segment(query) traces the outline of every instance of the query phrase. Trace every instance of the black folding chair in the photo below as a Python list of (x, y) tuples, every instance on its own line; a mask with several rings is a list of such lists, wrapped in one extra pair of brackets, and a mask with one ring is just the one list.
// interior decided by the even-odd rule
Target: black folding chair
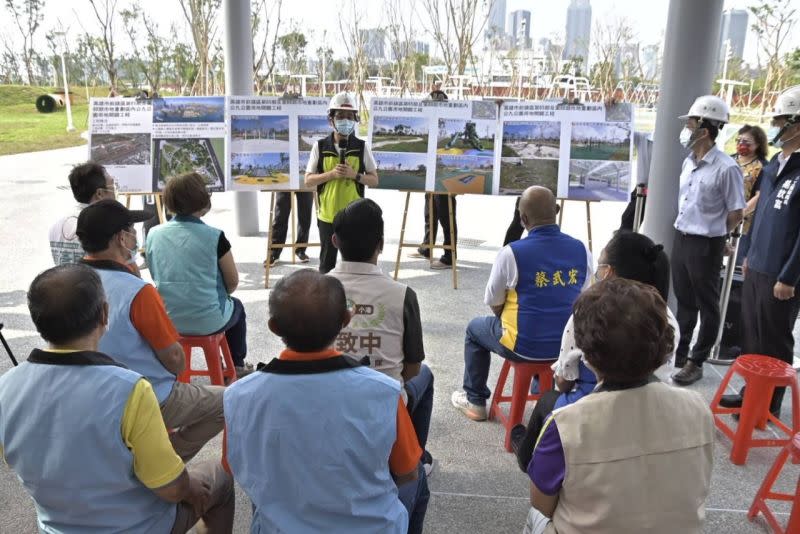
[(0, 341), (4, 347), (6, 351), (14, 366), (19, 365), (13, 354), (10, 347), (7, 342), (2, 333), (2, 329), (4, 325), (0, 322)]

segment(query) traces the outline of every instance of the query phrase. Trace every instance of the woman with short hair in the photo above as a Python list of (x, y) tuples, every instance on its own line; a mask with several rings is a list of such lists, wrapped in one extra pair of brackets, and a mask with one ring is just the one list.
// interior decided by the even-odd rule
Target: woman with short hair
[(241, 301), (231, 296), (238, 286), (239, 281), (237, 268), (232, 255), (231, 246), (223, 231), (205, 224), (201, 219), (211, 209), (211, 196), (202, 177), (196, 173), (187, 173), (167, 180), (164, 192), (164, 199), (167, 210), (175, 215), (172, 220), (151, 230), (146, 241), (147, 262), (154, 282), (165, 303), (169, 315), (181, 335), (208, 335), (224, 331), (238, 377), (246, 374), (252, 366), (247, 367), (244, 361), (247, 353), (246, 332), (246, 314)]
[(556, 534), (642, 532), (653, 534), (702, 533), (705, 501), (708, 495), (712, 470), (714, 425), (709, 407), (698, 393), (664, 384), (653, 373), (670, 358), (676, 337), (667, 315), (665, 303), (654, 287), (622, 278), (613, 278), (594, 285), (581, 294), (574, 306), (575, 339), (588, 365), (599, 379), (596, 390), (576, 403), (554, 411), (538, 439), (528, 471), (532, 482), (530, 496), (532, 506), (524, 532)]

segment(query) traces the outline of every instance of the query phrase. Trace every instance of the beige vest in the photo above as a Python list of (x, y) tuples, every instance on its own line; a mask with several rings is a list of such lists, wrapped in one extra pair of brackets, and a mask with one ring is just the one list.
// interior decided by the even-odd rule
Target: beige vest
[(334, 346), (337, 350), (360, 358), (369, 357), (370, 367), (387, 375), (403, 383), (402, 373), (404, 356), (402, 342), (404, 330), (403, 309), (407, 286), (394, 280), (380, 270), (378, 266), (367, 263), (339, 261), (335, 269), (330, 274), (341, 281), (345, 290), (348, 306), (354, 313), (349, 325), (340, 332)]
[(597, 392), (554, 412), (566, 459), (566, 474), (552, 522), (545, 532), (563, 534), (618, 534), (623, 532), (657, 534), (701, 534), (712, 469), (713, 423), (709, 407), (697, 393), (654, 382), (645, 386), (626, 390)]

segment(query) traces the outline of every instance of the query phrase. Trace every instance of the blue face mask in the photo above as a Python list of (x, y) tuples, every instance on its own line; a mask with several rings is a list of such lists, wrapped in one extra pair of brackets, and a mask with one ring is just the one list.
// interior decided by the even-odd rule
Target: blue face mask
[(339, 134), (344, 136), (348, 136), (354, 131), (355, 125), (355, 121), (347, 119), (336, 119), (334, 122), (335, 129)]

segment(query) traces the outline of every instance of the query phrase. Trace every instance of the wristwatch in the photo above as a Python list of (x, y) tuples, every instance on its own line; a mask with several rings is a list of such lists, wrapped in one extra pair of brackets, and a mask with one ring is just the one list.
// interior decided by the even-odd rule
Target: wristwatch
[(357, 173), (355, 177), (355, 181), (358, 183), (361, 183), (362, 174), (361, 173)]

